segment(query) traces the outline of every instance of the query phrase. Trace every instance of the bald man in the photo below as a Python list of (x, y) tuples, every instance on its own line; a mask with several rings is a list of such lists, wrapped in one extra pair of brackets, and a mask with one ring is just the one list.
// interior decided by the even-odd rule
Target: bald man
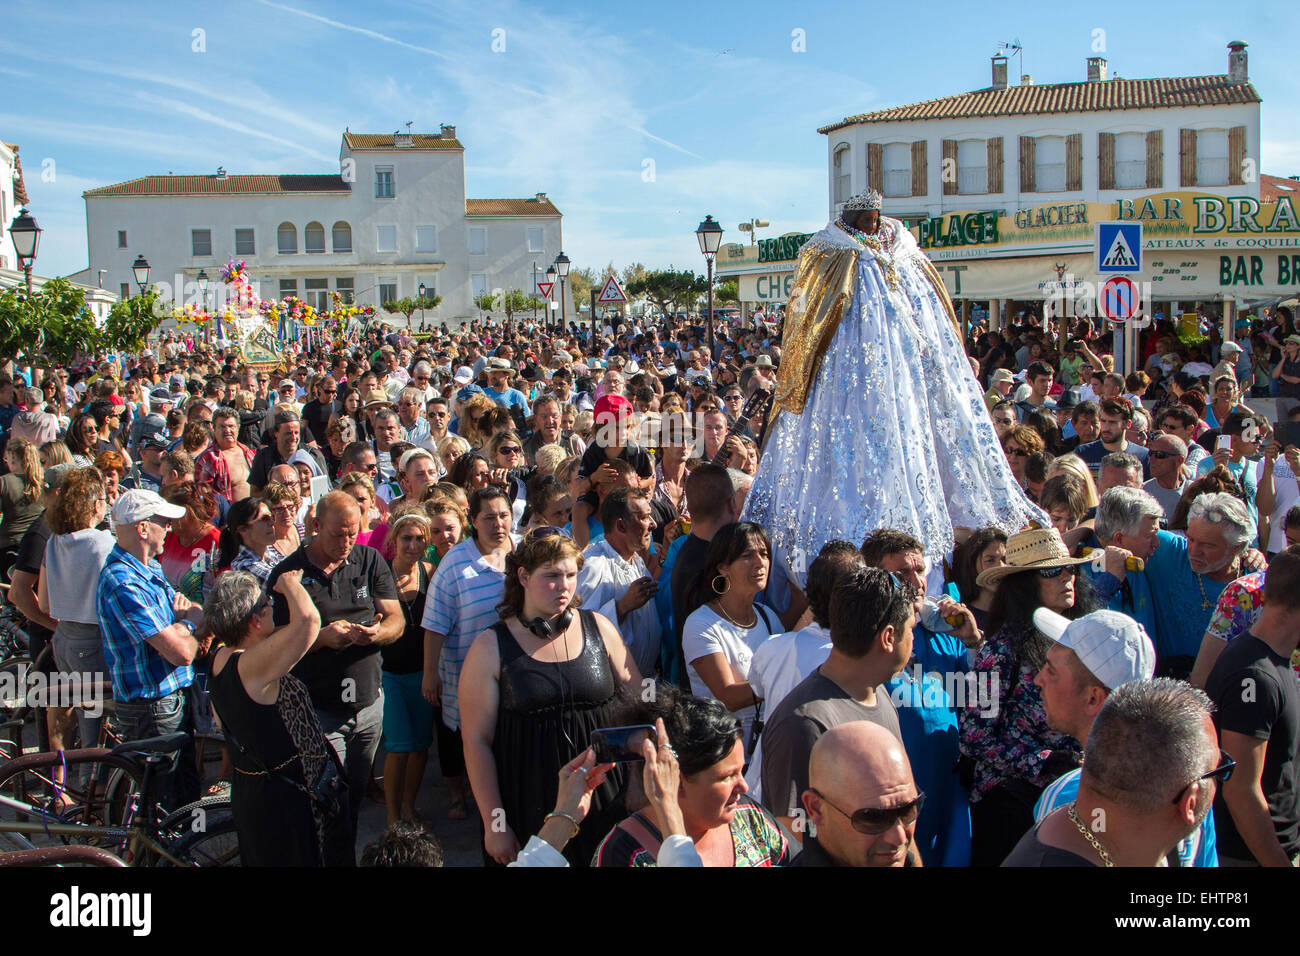
[[(381, 687), (381, 647), (400, 638), (406, 624), (392, 574), (385, 560), (372, 548), (355, 546), (361, 521), (357, 500), (345, 492), (332, 491), (318, 501), (316, 533), (276, 567), (267, 581), (267, 593), (272, 595), (274, 619), (278, 628), (288, 621), (288, 604), (273, 587), (281, 574), (293, 570), (302, 570), (302, 583), (320, 613), (321, 627), (316, 644), (292, 671), (306, 686), (323, 730), (343, 764), (352, 795), (364, 794), (380, 737), (383, 706)], [(351, 822), (354, 838), (361, 799), (353, 801)]]
[(796, 866), (887, 867), (922, 866), (915, 845), (915, 826), (923, 796), (916, 788), (908, 760), (898, 736), (881, 725), (867, 721), (854, 721), (831, 728), (818, 739), (811, 751), (808, 788), (801, 795), (803, 807), (816, 830), (805, 835), (802, 852), (792, 864)]

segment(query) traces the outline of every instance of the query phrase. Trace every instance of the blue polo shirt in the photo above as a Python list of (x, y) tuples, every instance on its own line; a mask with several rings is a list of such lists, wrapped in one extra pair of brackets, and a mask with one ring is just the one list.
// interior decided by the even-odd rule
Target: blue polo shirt
[(165, 578), (160, 564), (156, 560), (145, 564), (115, 544), (100, 573), (97, 588), (97, 617), (104, 639), (106, 661), (109, 666), (115, 700), (160, 699), (193, 683), (194, 671), (191, 665), (173, 666), (146, 641), (177, 621), (173, 608), (174, 591)]

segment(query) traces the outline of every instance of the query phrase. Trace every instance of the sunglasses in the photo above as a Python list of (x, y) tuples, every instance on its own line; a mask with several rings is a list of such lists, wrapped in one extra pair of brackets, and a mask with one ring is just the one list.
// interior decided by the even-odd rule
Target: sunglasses
[(1149, 457), (1154, 458), (1158, 460), (1162, 460), (1179, 457), (1176, 453), (1171, 451), (1149, 450)]
[(1055, 578), (1063, 574), (1067, 574), (1072, 577), (1076, 575), (1078, 568), (1074, 565), (1068, 565), (1052, 568), (1047, 568), (1039, 569), (1037, 573), (1041, 577), (1047, 579)]
[(1230, 778), (1236, 766), (1236, 761), (1220, 748), (1220, 763), (1216, 768), (1197, 777), (1181, 790), (1172, 802), (1176, 805), (1193, 783), (1208, 779), (1216, 779), (1221, 783), (1226, 783)]
[(258, 615), (271, 605), (272, 601), (270, 595), (262, 595), (254, 605), (251, 611), (252, 616)]
[(502, 454), (512, 455), (521, 453), (522, 450), (520, 446), (509, 445), (499, 446), (498, 452)]
[(525, 538), (528, 540), (538, 540), (556, 536), (561, 536), (567, 538), (571, 538), (570, 533), (562, 527), (554, 526), (542, 526), (533, 529), (526, 534)]
[(1019, 448), (1012, 447), (1005, 450), (1008, 457), (1023, 457), (1027, 458), (1029, 454), (1026, 450)]
[(889, 808), (865, 808), (859, 809), (849, 814), (830, 801), (814, 787), (810, 791), (842, 815), (848, 818), (854, 830), (865, 835), (880, 835), (900, 824), (910, 827), (917, 819), (925, 799), (925, 792), (919, 791), (915, 799), (897, 807)]

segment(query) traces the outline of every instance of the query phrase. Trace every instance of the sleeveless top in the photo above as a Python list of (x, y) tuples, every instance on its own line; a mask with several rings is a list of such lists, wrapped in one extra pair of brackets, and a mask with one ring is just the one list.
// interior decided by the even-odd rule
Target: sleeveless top
[[(618, 688), (593, 611), (579, 610), (583, 647), (574, 659), (561, 663), (535, 660), (522, 649), (504, 621), (493, 626), (500, 661), (497, 721), (493, 745), (502, 804), (507, 821), (522, 845), (540, 829), (546, 815), (555, 807), (559, 769), (587, 748), (592, 730), (608, 726)], [(592, 807), (579, 832), (567, 846), (564, 854), (574, 866), (586, 866), (598, 842), (622, 816), (619, 794), (624, 778), (617, 767), (592, 794)]]
[(424, 639), (424, 630), (422, 623), (430, 578), (422, 560), (416, 563), (417, 575), (417, 593), (409, 602), (399, 597), (405, 620), (405, 629), (396, 641), (382, 648), (382, 670), (392, 674), (407, 674), (423, 671)]

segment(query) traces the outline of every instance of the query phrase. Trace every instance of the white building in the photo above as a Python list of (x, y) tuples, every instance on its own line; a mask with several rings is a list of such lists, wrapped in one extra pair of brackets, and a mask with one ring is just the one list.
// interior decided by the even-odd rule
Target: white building
[(1300, 284), (1294, 264), (1260, 253), (1291, 252), (1300, 244), (1300, 223), (1290, 197), (1260, 204), (1260, 96), (1248, 79), (1246, 43), (1229, 43), (1226, 74), (1139, 80), (1109, 76), (1105, 58), (1088, 58), (1086, 81), (1037, 85), (1029, 75), (1009, 87), (1006, 56), (992, 57), (992, 82), (988, 88), (852, 116), (818, 130), (827, 137), (828, 207), (833, 217), (847, 197), (871, 187), (884, 195), (884, 213), (906, 221), (943, 275), (954, 298), (990, 303), (992, 315), (1011, 312), (1006, 303), (1040, 301), (1068, 275), (1093, 283), (1100, 279), (1093, 266), (1095, 222), (1127, 219), (1144, 223), (1141, 279), (1150, 283), (1154, 300), (1246, 302), (1295, 293)]
[(185, 301), (198, 301), (197, 273), (204, 270), (217, 288), (221, 268), (229, 259), (244, 260), (264, 299), (296, 294), (318, 308), (327, 307), (331, 291), (364, 305), (417, 296), (422, 283), (430, 296), (441, 295), (444, 302), (426, 316), (430, 322), (456, 323), (478, 316), (473, 297), (484, 291), (533, 288), (534, 264), (538, 280), (562, 249), (561, 214), (543, 192), (526, 199), (466, 199), (464, 149), (453, 126), (442, 126), (440, 133), (342, 134), (339, 174), (230, 175), (223, 168), (206, 175), (153, 175), (85, 192), (90, 267), (87, 276), (105, 270), (105, 286), (126, 295), (136, 291), (130, 266), (139, 254), (151, 264), (150, 284), (176, 286), (179, 275)]
[(28, 201), (23, 181), (21, 167), (18, 156), (19, 150), (17, 145), (0, 141), (0, 270), (16, 271), (18, 267), (16, 251), (9, 233), (9, 226), (20, 210)]

